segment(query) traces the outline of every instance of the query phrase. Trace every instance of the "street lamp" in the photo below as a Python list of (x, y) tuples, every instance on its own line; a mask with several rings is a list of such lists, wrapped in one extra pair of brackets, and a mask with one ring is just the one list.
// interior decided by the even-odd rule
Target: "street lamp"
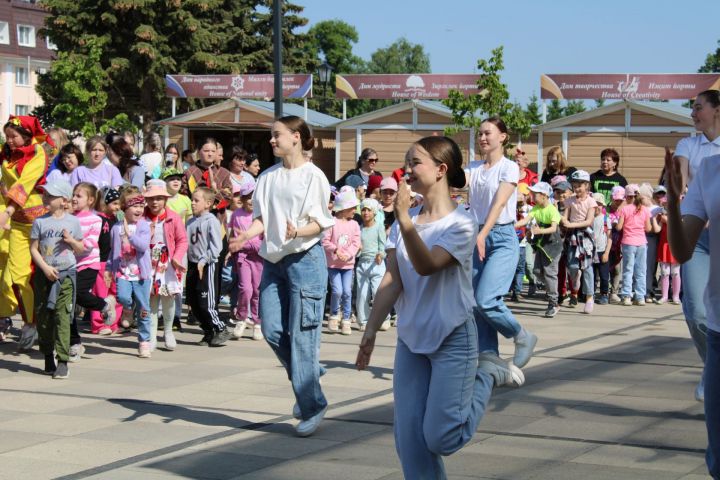
[(328, 84), (329, 84), (331, 76), (333, 69), (325, 60), (318, 68), (317, 72), (320, 83), (323, 85), (323, 97), (325, 102), (327, 102), (326, 92)]

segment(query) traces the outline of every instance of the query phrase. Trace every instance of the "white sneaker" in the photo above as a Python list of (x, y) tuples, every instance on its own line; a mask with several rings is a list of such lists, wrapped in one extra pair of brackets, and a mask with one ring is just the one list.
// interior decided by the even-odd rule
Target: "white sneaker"
[(630, 297), (623, 297), (620, 303), (623, 306), (632, 306), (633, 303)]
[(333, 332), (335, 333), (340, 331), (339, 326), (340, 318), (336, 315), (331, 315), (328, 319), (328, 331)]
[(517, 336), (514, 340), (515, 346), (515, 351), (513, 359), (513, 364), (519, 368), (523, 368), (528, 363), (532, 356), (533, 352), (538, 340), (538, 337), (530, 331), (525, 330), (525, 335), (519, 338)]
[(493, 353), (489, 352), (485, 352), (479, 355), (478, 368), (493, 377), (496, 387), (501, 387), (505, 386), (518, 387), (522, 386), (525, 382), (525, 378), (522, 370), (515, 365), (502, 359)]
[(616, 294), (614, 293), (610, 295), (609, 299), (609, 303), (613, 304), (617, 304), (621, 303), (621, 298)]
[(351, 328), (351, 324), (350, 320), (343, 319), (341, 323), (341, 334), (344, 335), (351, 335), (352, 331)]
[(314, 416), (307, 420), (301, 420), (295, 428), (297, 436), (306, 437), (312, 435), (316, 431), (324, 417), (327, 410), (327, 406)]
[(253, 327), (252, 339), (256, 341), (264, 340), (264, 337), (262, 332), (261, 325), (255, 324)]
[(696, 401), (700, 402), (704, 402), (704, 376), (702, 376), (700, 381), (697, 385), (694, 394)]
[(177, 344), (175, 337), (172, 331), (165, 331), (164, 334), (164, 340), (165, 348), (170, 351), (172, 351), (176, 348)]
[(79, 362), (82, 356), (85, 352), (85, 348), (83, 344), (79, 344), (71, 345), (69, 351), (69, 356), (68, 361), (72, 363)]
[(637, 299), (632, 302), (634, 306), (645, 306), (646, 304), (646, 300), (643, 298), (639, 298), (641, 299)]
[(123, 310), (120, 323), (121, 327), (125, 329), (129, 329), (133, 323), (133, 310), (131, 309), (123, 308)]
[(233, 334), (232, 334), (234, 339), (241, 339), (247, 326), (247, 324), (245, 320), (237, 322), (233, 330)]
[(391, 328), (391, 324), (389, 319), (386, 319), (381, 325), (379, 329), (381, 331), (386, 331), (390, 329)]
[(156, 350), (157, 346), (157, 337), (152, 337), (150, 341), (148, 342), (149, 346), (150, 352), (154, 352)]

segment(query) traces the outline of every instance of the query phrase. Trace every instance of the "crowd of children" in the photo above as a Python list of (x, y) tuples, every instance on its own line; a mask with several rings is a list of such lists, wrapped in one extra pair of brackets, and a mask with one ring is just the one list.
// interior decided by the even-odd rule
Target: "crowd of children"
[[(263, 267), (261, 234), (246, 242), (238, 252), (228, 252), (228, 241), (247, 232), (253, 221), (254, 176), (243, 170), (237, 175), (220, 166), (219, 143), (209, 138), (198, 147), (198, 162), (185, 169), (169, 165), (147, 180), (142, 189), (122, 181), (127, 172), (108, 159), (109, 145), (99, 136), (86, 141), (86, 155), (72, 143), (60, 148), (56, 168), (43, 178), (40, 165), (27, 181), (43, 193), (31, 205), (45, 215), (28, 218), (28, 250), (37, 269), (44, 274), (34, 276), (36, 294), (32, 309), (21, 308), (25, 315), (35, 313), (42, 352), (58, 357), (46, 361), (46, 371), (61, 379), (68, 375), (66, 361), (78, 361), (84, 352), (76, 312), (58, 315), (50, 322), (47, 301), (59, 312), (70, 306), (86, 312), (92, 334), (106, 335), (137, 328), (139, 358), (149, 358), (157, 346), (159, 323), (166, 351), (178, 347), (173, 330), (183, 329), (180, 320), (183, 302), (190, 306), (190, 321), (198, 321), (203, 332), (201, 345), (220, 346), (231, 338), (241, 339), (249, 328), (252, 340), (263, 340), (258, 298)], [(531, 280), (528, 295), (541, 285), (549, 302), (544, 316), (554, 318), (565, 301), (570, 309), (584, 301), (583, 313), (591, 314), (595, 304), (643, 305), (647, 301), (646, 276), (656, 274), (648, 269), (646, 234), (658, 233), (657, 259), (660, 295), (656, 303), (679, 303), (680, 271), (668, 248), (663, 186), (657, 187), (650, 198), (641, 194), (639, 185), (609, 186), (600, 171), (594, 174), (593, 183), (607, 189), (593, 193), (589, 173), (573, 169), (569, 178), (558, 173), (546, 184), (526, 174), (518, 185), (516, 230), (520, 255), (510, 293), (513, 301), (519, 300), (525, 276)], [(321, 243), (326, 255), (329, 281), (328, 332), (351, 335), (353, 323), (364, 332), (375, 295), (385, 272), (385, 243), (395, 217), (394, 204), (402, 169), (385, 178), (378, 172), (359, 170), (346, 176), (339, 189), (331, 188), (330, 207), (336, 223), (325, 231)], [(5, 158), (22, 155), (26, 163), (42, 155), (43, 132), (32, 117), (13, 117), (3, 130), (8, 140), (4, 152)], [(618, 153), (608, 148), (601, 154), (604, 175), (617, 173)], [(222, 291), (231, 292), (231, 319), (222, 319), (218, 311)], [(233, 149), (233, 172), (245, 164), (245, 151)], [(24, 204), (10, 194), (5, 196), (6, 211), (15, 211)], [(221, 280), (224, 265), (229, 270), (230, 286)], [(379, 329), (390, 329), (394, 309)], [(6, 334), (8, 323), (3, 318), (0, 334)], [(413, 206), (422, 202), (421, 195), (413, 196)], [(457, 204), (466, 200), (456, 194)], [(20, 178), (29, 177), (28, 168)], [(19, 221), (12, 226), (21, 231)]]

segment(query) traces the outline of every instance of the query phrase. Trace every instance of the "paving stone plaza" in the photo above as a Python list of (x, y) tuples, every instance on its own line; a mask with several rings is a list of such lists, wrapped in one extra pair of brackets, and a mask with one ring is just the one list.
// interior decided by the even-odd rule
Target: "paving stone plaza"
[[(188, 327), (178, 337), (178, 347), (173, 353), (158, 349), (150, 359), (138, 359), (135, 335), (101, 337), (84, 333), (86, 352), (81, 362), (70, 365), (70, 379), (56, 381), (42, 374), (43, 358), (35, 349), (30, 355), (15, 353), (15, 342), (0, 343), (0, 479), (82, 478), (163, 480), (168, 478), (309, 480), (402, 479), (402, 475), (394, 447), (392, 385), (395, 329), (379, 333), (372, 368), (364, 372), (355, 371), (354, 362), (360, 335), (355, 330), (351, 336), (324, 334), (320, 358), (328, 370), (322, 385), (331, 405), (325, 420), (312, 438), (295, 437), (291, 412), (294, 401), (286, 376), (267, 344), (246, 338), (215, 349), (195, 345), (200, 336), (198, 327)], [(591, 317), (565, 308), (554, 320), (541, 317), (545, 302), (530, 300), (511, 306), (521, 322), (540, 336), (536, 355), (525, 370), (527, 382), (521, 389), (495, 389), (490, 406), (471, 444), (445, 461), (450, 479), (609, 479), (698, 480), (708, 478), (704, 460), (706, 438), (702, 406), (692, 396), (702, 368), (678, 306), (599, 307)], [(511, 356), (513, 343), (502, 341), (501, 355)]]

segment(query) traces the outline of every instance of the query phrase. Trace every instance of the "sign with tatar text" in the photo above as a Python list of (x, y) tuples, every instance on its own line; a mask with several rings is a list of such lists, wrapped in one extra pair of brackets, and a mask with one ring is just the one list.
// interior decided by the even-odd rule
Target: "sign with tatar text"
[[(236, 75), (166, 75), (166, 95), (170, 97), (189, 98), (251, 98), (270, 99), (274, 97), (274, 76), (270, 74), (240, 74)], [(312, 75), (306, 74), (297, 75), (284, 73), (282, 81), (283, 97), (288, 98), (299, 98), (312, 97)]]
[(563, 99), (648, 100), (687, 100), (693, 98), (699, 93), (705, 90), (720, 88), (720, 74), (710, 74), (542, 74), (541, 79), (541, 99)]
[(336, 75), (336, 97), (343, 99), (431, 99), (435, 100), (447, 98), (449, 90), (457, 90), (465, 94), (473, 94), (478, 93), (477, 81), (481, 76), (476, 74), (358, 74), (356, 75)]

